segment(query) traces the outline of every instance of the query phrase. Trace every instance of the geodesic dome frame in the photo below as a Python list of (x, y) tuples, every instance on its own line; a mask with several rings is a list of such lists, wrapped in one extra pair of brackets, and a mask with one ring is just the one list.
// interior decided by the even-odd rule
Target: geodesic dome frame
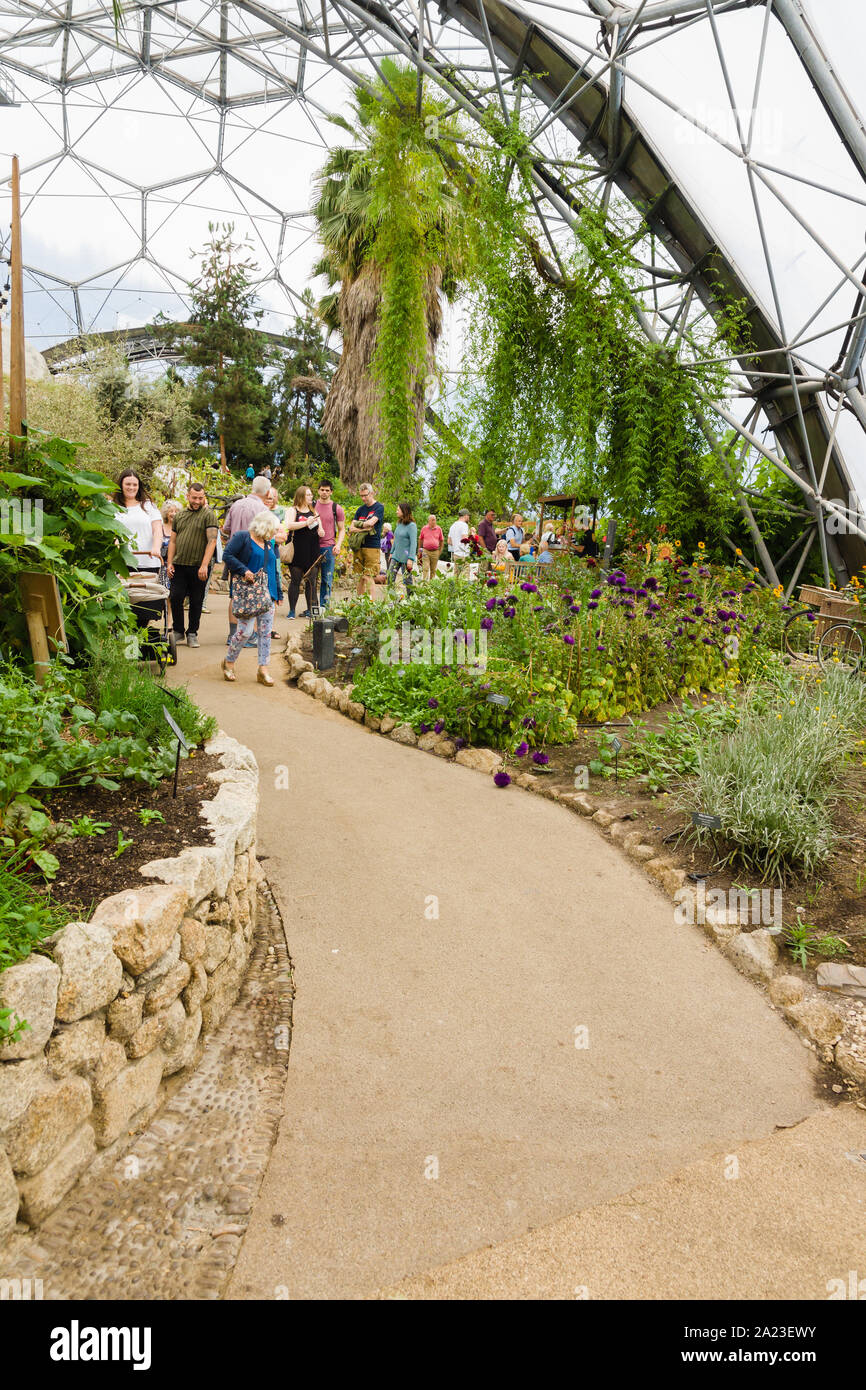
[[(866, 559), (866, 400), (864, 396), (866, 133), (856, 100), (864, 84), (856, 63), (866, 32), (856, 0), (822, 0), (820, 32), (805, 0), (645, 0), (629, 5), (603, 0), (510, 4), (497, 0), (400, 0), (388, 5), (360, 0), (296, 0), (270, 6), (254, 0), (132, 0), (116, 29), (109, 4), (72, 0), (46, 4), (7, 0), (0, 29), (0, 64), (10, 132), (2, 144), (23, 157), (27, 335), (39, 343), (146, 322), (157, 308), (183, 318), (189, 247), (203, 244), (209, 220), (230, 220), (249, 234), (263, 271), (259, 288), (269, 330), (284, 333), (314, 257), (309, 184), (331, 142), (326, 115), (344, 107), (351, 85), (379, 74), (385, 53), (413, 62), (440, 85), (469, 119), (481, 122), (488, 107), (520, 114), (532, 149), (537, 219), (555, 263), (589, 188), (612, 206), (626, 201), (640, 208), (648, 230), (638, 246), (645, 281), (635, 289), (635, 312), (647, 334), (676, 347), (732, 297), (746, 304), (753, 350), (748, 360), (731, 362), (731, 399), (706, 406), (709, 439), (734, 428), (745, 452), (770, 458), (802, 491), (807, 516), (792, 584), (814, 545), (840, 580)], [(737, 495), (768, 576), (776, 573), (743, 489)], [(51, 235), (52, 209), (62, 215), (65, 239)], [(575, 160), (591, 166), (574, 177)]]

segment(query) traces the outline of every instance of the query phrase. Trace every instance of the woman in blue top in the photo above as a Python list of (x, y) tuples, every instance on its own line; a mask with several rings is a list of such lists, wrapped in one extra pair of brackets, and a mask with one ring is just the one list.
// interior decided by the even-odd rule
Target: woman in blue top
[(398, 571), (403, 571), (406, 591), (412, 591), (412, 571), (417, 549), (417, 527), (412, 515), (411, 505), (403, 502), (397, 506), (397, 523), (394, 534), (388, 578), (389, 585), (395, 582)]
[(258, 573), (265, 567), (267, 573), (268, 591), (273, 602), (266, 612), (256, 617), (238, 619), (237, 626), (229, 643), (225, 659), (221, 664), (226, 681), (235, 681), (234, 664), (256, 625), (258, 629), (258, 665), (257, 680), (264, 685), (273, 686), (274, 682), (268, 671), (271, 637), (275, 608), (283, 599), (280, 565), (274, 541), (279, 525), (277, 518), (271, 510), (263, 509), (250, 521), (249, 530), (238, 530), (225, 547), (223, 558), (230, 574), (230, 589), (240, 583), (252, 583)]

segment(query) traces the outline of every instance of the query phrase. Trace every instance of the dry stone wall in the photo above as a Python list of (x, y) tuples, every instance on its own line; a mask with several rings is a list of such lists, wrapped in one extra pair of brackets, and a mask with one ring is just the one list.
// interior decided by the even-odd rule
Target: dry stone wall
[(18, 1041), (0, 1051), (0, 1246), (20, 1220), (36, 1227), (54, 1208), (98, 1153), (121, 1147), (160, 1107), (169, 1079), (192, 1069), (201, 1057), (207, 1035), (219, 1026), (236, 998), (251, 955), (260, 869), (255, 854), (258, 771), (252, 752), (221, 733), (205, 749), (221, 758), (222, 769), (210, 776), (220, 784), (214, 799), (202, 805), (201, 814), (214, 842), (144, 866), (139, 872), (147, 880), (100, 902), (89, 922), (70, 922), (47, 943), (51, 956), (34, 955), (0, 974), (0, 1007), (8, 1007), (31, 1025)]

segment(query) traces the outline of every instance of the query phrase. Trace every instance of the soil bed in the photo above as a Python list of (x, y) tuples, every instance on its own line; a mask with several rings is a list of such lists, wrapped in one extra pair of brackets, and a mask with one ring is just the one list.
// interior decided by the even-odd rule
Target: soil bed
[[(116, 792), (93, 786), (67, 790), (51, 797), (50, 810), (54, 821), (74, 821), (86, 816), (107, 827), (103, 834), (84, 835), (65, 842), (52, 842), (49, 847), (61, 864), (55, 879), (43, 889), (55, 905), (67, 907), (85, 921), (100, 900), (140, 882), (137, 870), (151, 860), (172, 857), (187, 847), (211, 843), (212, 836), (199, 815), (200, 806), (216, 796), (220, 783), (208, 780), (208, 773), (222, 769), (221, 758), (198, 752), (180, 763), (177, 797), (172, 796), (173, 776), (152, 787), (137, 781), (122, 782)], [(138, 812), (144, 809), (158, 810), (164, 819), (143, 824)], [(117, 856), (118, 832), (132, 843)]]

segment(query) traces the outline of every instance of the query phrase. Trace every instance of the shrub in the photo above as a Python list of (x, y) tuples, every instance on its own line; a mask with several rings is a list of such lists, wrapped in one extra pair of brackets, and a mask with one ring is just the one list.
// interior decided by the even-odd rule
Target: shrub
[(835, 672), (812, 683), (783, 673), (746, 695), (737, 730), (698, 747), (696, 778), (682, 797), (683, 807), (693, 808), (696, 797), (702, 810), (720, 817), (724, 836), (731, 847), (729, 862), (738, 861), (763, 875), (781, 880), (794, 871), (809, 875), (827, 859), (839, 837), (833, 826), (832, 810), (839, 797), (844, 758), (853, 751), (855, 739), (866, 718), (866, 686), (843, 673)]

